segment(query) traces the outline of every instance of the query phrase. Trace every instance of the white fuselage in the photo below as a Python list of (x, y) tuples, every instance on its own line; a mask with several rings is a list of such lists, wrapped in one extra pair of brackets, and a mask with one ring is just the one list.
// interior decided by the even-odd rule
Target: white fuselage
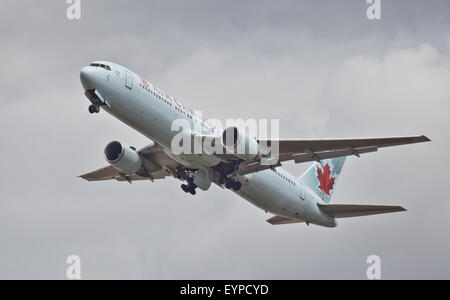
[[(187, 167), (205, 170), (217, 165), (221, 161), (217, 156), (207, 154), (197, 155), (174, 155), (171, 151), (171, 144), (173, 137), (179, 132), (171, 131), (173, 120), (183, 119), (188, 120), (193, 128), (202, 128), (200, 134), (221, 134), (221, 129), (210, 125), (191, 110), (126, 68), (110, 62), (105, 62), (112, 70), (108, 70), (92, 67), (84, 67), (82, 71), (90, 77), (89, 86), (84, 86), (85, 90), (96, 89), (103, 96), (108, 105), (102, 106), (103, 109), (150, 139), (154, 141), (164, 148), (166, 153)], [(335, 219), (321, 212), (317, 204), (322, 201), (295, 177), (279, 167), (239, 177), (243, 187), (236, 193), (264, 211), (288, 218), (305, 220), (306, 222), (328, 227), (336, 227)]]

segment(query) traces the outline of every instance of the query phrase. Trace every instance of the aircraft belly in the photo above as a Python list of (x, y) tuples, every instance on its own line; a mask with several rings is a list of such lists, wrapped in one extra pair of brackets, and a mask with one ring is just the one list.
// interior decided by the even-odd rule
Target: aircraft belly
[(272, 171), (268, 170), (249, 175), (244, 176), (249, 182), (244, 183), (242, 189), (237, 193), (241, 196), (254, 205), (264, 210), (275, 214), (293, 218), (294, 217), (298, 217), (304, 213), (305, 209), (304, 205), (299, 198), (296, 197), (295, 188), (288, 183), (276, 176)]
[(188, 154), (186, 155), (183, 154), (179, 155), (174, 155), (177, 157), (193, 166), (195, 168), (199, 168), (201, 169), (206, 168), (210, 168), (218, 165), (221, 161), (220, 159), (215, 156), (211, 155), (204, 154), (194, 155)]
[(237, 193), (242, 197), (257, 207), (263, 210), (276, 215), (292, 219), (300, 219), (313, 224), (328, 227), (335, 227), (336, 225), (334, 218), (327, 217), (322, 215), (315, 202), (306, 200), (301, 200), (299, 196), (300, 191), (298, 186), (292, 186), (269, 170), (243, 176), (245, 179), (242, 189)]

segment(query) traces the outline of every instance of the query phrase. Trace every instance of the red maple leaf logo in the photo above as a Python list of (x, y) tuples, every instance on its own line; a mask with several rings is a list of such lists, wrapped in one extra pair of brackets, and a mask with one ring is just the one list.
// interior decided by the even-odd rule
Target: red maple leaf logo
[(318, 173), (317, 177), (319, 181), (320, 185), (319, 184), (319, 189), (323, 191), (329, 196), (330, 196), (330, 192), (333, 188), (334, 186), (335, 180), (336, 179), (331, 176), (331, 172), (328, 162), (321, 171), (320, 167), (317, 167), (317, 173)]

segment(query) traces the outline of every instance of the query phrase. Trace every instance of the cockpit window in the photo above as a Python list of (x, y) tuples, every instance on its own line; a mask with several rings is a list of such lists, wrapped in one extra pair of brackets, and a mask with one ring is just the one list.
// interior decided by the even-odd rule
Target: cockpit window
[(95, 63), (91, 63), (93, 64), (90, 64), (90, 66), (103, 68), (104, 69), (110, 71), (111, 71), (111, 70), (110, 66), (102, 64)]

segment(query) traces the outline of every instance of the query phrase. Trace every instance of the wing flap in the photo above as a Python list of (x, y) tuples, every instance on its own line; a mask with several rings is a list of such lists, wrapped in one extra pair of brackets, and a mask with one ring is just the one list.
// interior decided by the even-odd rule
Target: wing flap
[(84, 179), (88, 181), (101, 181), (110, 180), (125, 181), (129, 182), (131, 181), (152, 180), (163, 179), (166, 177), (171, 176), (169, 172), (165, 170), (159, 170), (149, 173), (148, 176), (142, 176), (137, 174), (129, 175), (124, 175), (118, 170), (112, 166), (108, 166), (103, 168), (96, 171), (79, 176), (79, 177)]
[(80, 176), (79, 177), (84, 179), (88, 181), (99, 181), (113, 179), (117, 176), (120, 176), (119, 171), (115, 168), (112, 166), (107, 166), (105, 167), (100, 169)]
[(281, 166), (281, 163), (278, 163), (274, 165), (261, 165), (259, 161), (255, 162), (254, 162), (246, 164), (244, 163), (239, 166), (238, 174), (241, 175), (245, 175), (253, 173), (258, 172), (269, 169), (279, 167)]
[(315, 160), (318, 161), (346, 156), (355, 155), (359, 156), (361, 154), (373, 152), (377, 152), (379, 148), (375, 147), (353, 148), (349, 148), (340, 150), (315, 152), (311, 152), (295, 154), (293, 156), (295, 163), (301, 163)]
[(137, 174), (129, 175), (124, 175), (117, 169), (111, 165), (89, 173), (79, 176), (88, 181), (101, 181), (110, 180), (125, 181), (129, 182), (132, 181), (151, 180), (162, 179), (171, 175), (165, 170), (159, 170), (152, 172), (147, 176), (142, 176)]
[(322, 205), (318, 204), (321, 211), (333, 217), (338, 218), (345, 218), (365, 216), (372, 215), (382, 214), (407, 211), (403, 207), (397, 206), (391, 206), (369, 205), (359, 205), (337, 204)]
[(270, 166), (262, 164), (260, 160), (251, 161), (245, 163), (240, 166), (239, 174), (242, 175), (258, 172), (279, 166), (281, 162), (293, 160), (297, 163), (302, 163), (310, 161), (321, 161), (321, 160), (354, 155), (359, 157), (362, 154), (373, 152), (377, 152), (379, 148), (426, 142), (431, 141), (428, 137), (421, 135), (422, 136), (402, 137), (374, 138), (364, 139), (334, 139), (312, 140), (284, 140), (274, 141), (260, 140), (257, 142), (265, 144), (270, 147), (273, 143), (278, 142), (278, 146), (279, 154), (278, 161), (274, 160), (274, 164)]

